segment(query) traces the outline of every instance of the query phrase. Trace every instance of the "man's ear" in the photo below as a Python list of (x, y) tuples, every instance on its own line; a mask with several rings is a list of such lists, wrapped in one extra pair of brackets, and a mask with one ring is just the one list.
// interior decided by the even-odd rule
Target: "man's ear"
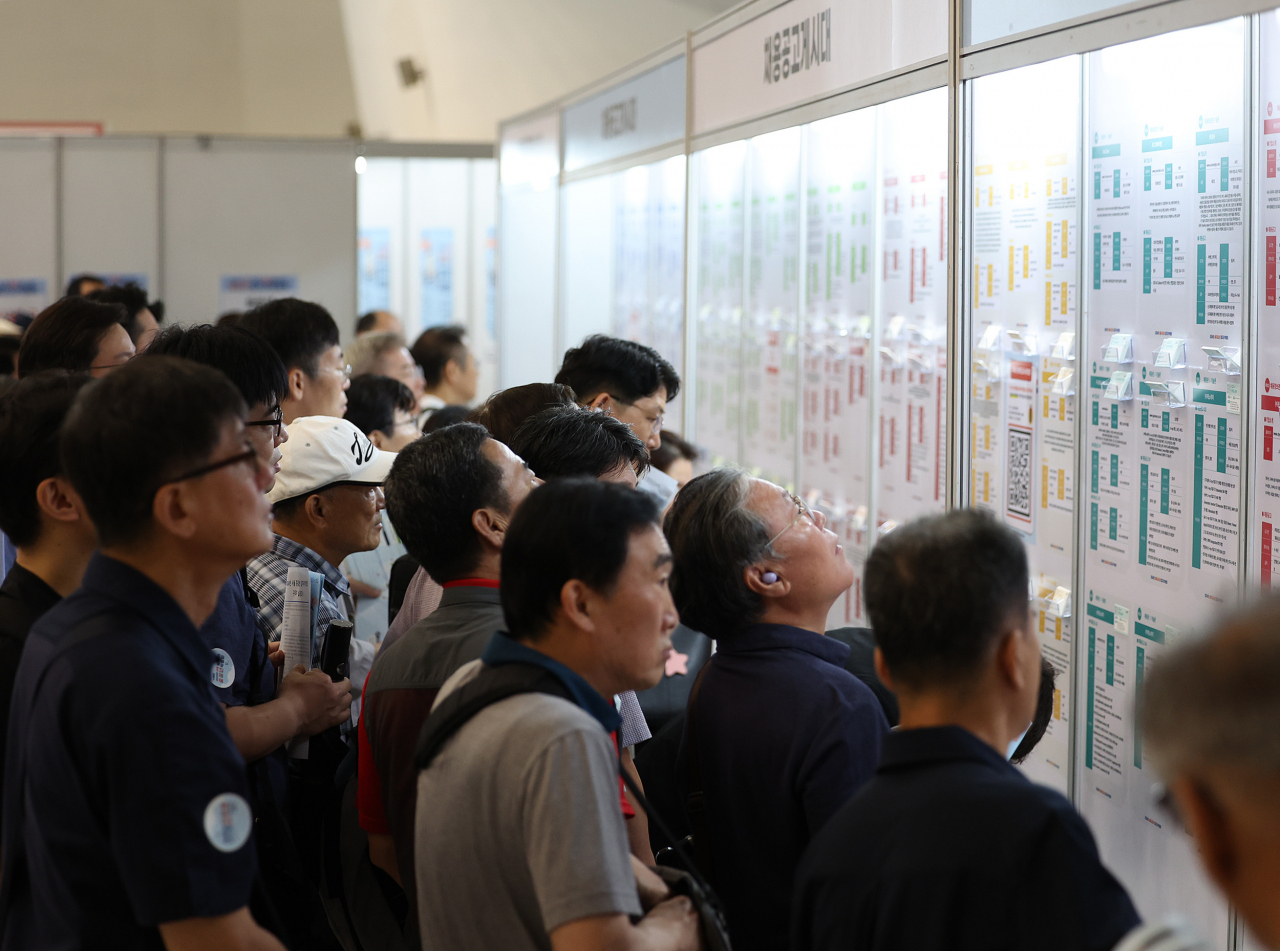
[(384, 448), (384, 443), (388, 438), (381, 430), (376, 429), (369, 431), (368, 438), (374, 447), (380, 450)]
[[(1038, 643), (1033, 633), (1011, 625), (1007, 626), (996, 647), (996, 661), (1000, 677), (1014, 689), (1020, 691), (1027, 687), (1025, 652), (1031, 649), (1039, 650)], [(1037, 664), (1037, 676), (1040, 671)]]
[[(785, 597), (790, 591), (791, 583), (788, 579), (779, 577), (777, 573), (764, 566), (758, 565), (750, 565), (743, 569), (743, 578), (746, 585), (751, 591), (764, 597)], [(766, 572), (776, 580), (766, 581)]]
[(38, 484), (36, 491), (37, 504), (44, 515), (52, 520), (64, 522), (74, 522), (82, 519), (83, 505), (74, 489), (66, 480), (55, 476), (44, 480)]
[(598, 394), (586, 403), (583, 407), (591, 410), (604, 410), (611, 413), (613, 408), (612, 399), (608, 393), (603, 392)]
[(1220, 804), (1206, 785), (1184, 775), (1177, 778), (1169, 785), (1187, 829), (1195, 839), (1201, 859), (1209, 875), (1219, 887), (1231, 897), (1238, 873), (1238, 856), (1229, 821)]
[(445, 382), (452, 385), (464, 375), (465, 371), (465, 364), (461, 363), (455, 359), (451, 358), (446, 363), (443, 372), (442, 377)]
[(592, 591), (582, 580), (571, 579), (562, 586), (560, 597), (560, 604), (566, 619), (584, 631), (595, 632), (595, 624), (591, 614)]
[(318, 529), (324, 528), (327, 524), (328, 511), (325, 498), (321, 493), (309, 495), (303, 505), (303, 510), (310, 524)]
[(288, 398), (294, 400), (301, 400), (305, 395), (306, 374), (301, 368), (295, 367), (289, 370), (287, 375), (288, 383)]
[(874, 669), (878, 678), (887, 689), (896, 694), (892, 676), (886, 663), (882, 652), (879, 646), (874, 648), (873, 659)]
[(471, 519), (473, 527), (486, 543), (496, 549), (501, 549), (503, 544), (507, 527), (507, 520), (505, 516), (491, 508), (485, 507), (473, 511)]
[(190, 539), (195, 533), (198, 526), (187, 509), (183, 483), (171, 483), (162, 486), (153, 499), (152, 512), (153, 519), (161, 529), (181, 539)]

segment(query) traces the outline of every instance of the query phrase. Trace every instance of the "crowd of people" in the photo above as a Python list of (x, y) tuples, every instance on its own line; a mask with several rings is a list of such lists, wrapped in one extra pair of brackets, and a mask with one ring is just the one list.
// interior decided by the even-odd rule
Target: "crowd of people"
[[(832, 606), (854, 582), (854, 569), (822, 513), (788, 490), (736, 468), (701, 466), (696, 448), (663, 426), (682, 379), (655, 350), (599, 335), (568, 351), (554, 381), (503, 389), (476, 406), (478, 365), (462, 327), (430, 327), (409, 346), (394, 314), (367, 313), (344, 348), (337, 323), (320, 304), (284, 298), (206, 325), (162, 327), (163, 308), (138, 289), (83, 282), (24, 326), (12, 376), (0, 382), (0, 530), (17, 553), (0, 586), (0, 703), (3, 792), (0, 948), (664, 950), (1198, 948), (1195, 937), (1161, 922), (1144, 924), (1071, 803), (1016, 769), (1047, 729), (1056, 671), (1041, 656), (1028, 601), (1029, 564), (1019, 535), (976, 510), (921, 518), (884, 535), (866, 561), (863, 587), (872, 628), (826, 629)], [(1162, 803), (1196, 838), (1204, 867), (1263, 944), (1280, 948), (1280, 627), (1271, 601), (1259, 603), (1151, 666), (1142, 694), (1141, 725), (1167, 785)], [(353, 635), (357, 604), (384, 596), (344, 566), (394, 539), (404, 547), (391, 572), (385, 636)]]

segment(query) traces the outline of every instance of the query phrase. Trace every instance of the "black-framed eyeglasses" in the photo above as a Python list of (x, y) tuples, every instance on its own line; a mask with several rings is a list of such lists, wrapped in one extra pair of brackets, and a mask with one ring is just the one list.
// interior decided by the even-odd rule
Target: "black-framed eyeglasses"
[(251, 447), (247, 447), (244, 451), (222, 460), (208, 464), (166, 481), (166, 485), (197, 478), (227, 467), (251, 460), (255, 463), (255, 469), (262, 464), (261, 456), (257, 450)]
[(277, 406), (274, 411), (274, 415), (267, 419), (246, 421), (244, 425), (247, 427), (255, 426), (268, 426), (272, 427), (272, 434), (274, 439), (279, 440), (281, 433), (281, 428), (283, 424), (283, 411), (281, 407)]

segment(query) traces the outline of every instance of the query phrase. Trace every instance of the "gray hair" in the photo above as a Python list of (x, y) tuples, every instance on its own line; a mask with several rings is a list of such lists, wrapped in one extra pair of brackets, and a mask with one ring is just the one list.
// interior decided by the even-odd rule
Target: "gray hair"
[(351, 374), (354, 377), (369, 373), (378, 373), (378, 363), (386, 353), (407, 346), (403, 336), (394, 332), (375, 332), (359, 336), (344, 348), (344, 357), (352, 369)]
[(758, 620), (763, 610), (763, 597), (749, 589), (743, 577), (744, 569), (770, 554), (768, 526), (762, 518), (748, 508), (752, 477), (741, 469), (719, 468), (691, 480), (676, 496), (666, 516), (663, 527), (673, 554), (673, 569), (669, 585), (683, 623), (717, 640), (731, 636)]
[(1270, 597), (1227, 619), (1211, 636), (1176, 648), (1154, 665), (1141, 693), (1140, 726), (1158, 770), (1168, 779), (1184, 772), (1215, 764), (1230, 764), (1268, 773), (1280, 773), (1280, 598)]

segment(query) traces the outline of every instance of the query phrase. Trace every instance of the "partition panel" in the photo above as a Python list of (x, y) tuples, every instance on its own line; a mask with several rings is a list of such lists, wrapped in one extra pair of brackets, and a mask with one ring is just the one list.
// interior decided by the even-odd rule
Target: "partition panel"
[(0, 204), (5, 210), (5, 227), (0, 230), (0, 314), (19, 313), (34, 314), (61, 295), (60, 276), (58, 272), (57, 201), (57, 142), (52, 139), (0, 139)]

